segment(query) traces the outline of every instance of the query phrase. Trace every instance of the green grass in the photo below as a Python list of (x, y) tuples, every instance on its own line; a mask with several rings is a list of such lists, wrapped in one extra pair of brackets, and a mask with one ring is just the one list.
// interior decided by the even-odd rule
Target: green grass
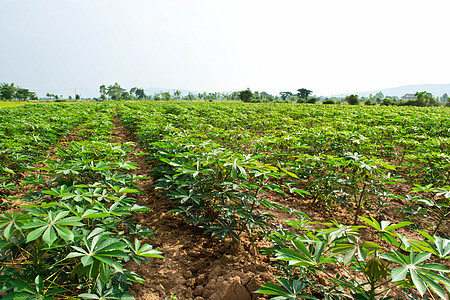
[(0, 101), (0, 108), (11, 107), (17, 106), (21, 106), (27, 103), (28, 102), (12, 102)]

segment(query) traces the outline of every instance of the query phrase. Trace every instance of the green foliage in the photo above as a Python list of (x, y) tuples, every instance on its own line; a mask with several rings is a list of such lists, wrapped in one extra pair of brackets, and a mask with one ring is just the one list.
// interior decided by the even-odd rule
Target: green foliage
[(251, 89), (246, 89), (248, 90), (243, 90), (239, 92), (239, 99), (243, 102), (251, 102), (251, 101), (253, 94), (250, 90)]
[(326, 99), (321, 102), (324, 104), (335, 104), (335, 101), (332, 99)]
[(380, 105), (389, 106), (394, 105), (394, 103), (391, 99), (385, 98), (381, 101)]
[(306, 103), (308, 103), (313, 104), (317, 102), (319, 100), (315, 97), (308, 97), (308, 100), (307, 98)]
[(21, 101), (30, 100), (37, 100), (37, 96), (34, 92), (30, 92), (28, 89), (15, 86), (14, 83), (9, 84), (4, 82), (0, 84), (0, 99), (9, 100), (17, 100)]
[[(136, 169), (136, 164), (124, 160), (132, 150), (129, 143), (109, 143), (112, 123), (113, 110), (100, 104), (90, 104), (85, 113), (80, 108), (74, 115), (65, 113), (62, 106), (46, 105), (42, 111), (39, 105), (34, 105), (33, 110), (45, 120), (54, 108), (60, 110), (60, 117), (52, 117), (53, 124), (47, 128), (49, 132), (44, 131), (39, 141), (47, 141), (39, 147), (45, 147), (56, 143), (59, 137), (78, 124), (84, 121), (82, 135), (85, 141), (55, 145), (55, 155), (49, 158), (45, 151), (36, 154), (33, 161), (26, 155), (27, 163), (44, 162), (46, 166), (39, 169), (40, 175), (14, 178), (21, 167), (13, 158), (11, 149), (3, 150), (2, 163), (3, 189), (12, 188), (9, 182), (22, 182), (43, 188), (23, 198), (28, 204), (23, 205), (24, 209), (13, 212), (3, 213), (0, 217), (0, 281), (2, 289), (6, 294), (2, 299), (60, 299), (64, 297), (91, 299), (134, 299), (126, 291), (131, 282), (144, 282), (138, 275), (125, 269), (123, 264), (132, 259), (138, 263), (153, 258), (162, 258), (161, 253), (148, 244), (142, 244), (139, 238), (152, 236), (154, 232), (135, 223), (130, 217), (135, 212), (144, 211), (149, 209), (138, 204), (129, 194), (139, 193), (134, 181), (147, 177), (132, 175), (127, 172)], [(30, 147), (23, 138), (22, 145), (14, 150)], [(26, 107), (21, 110), (22, 118), (27, 118)], [(30, 120), (24, 133), (28, 133), (32, 124)], [(36, 170), (28, 166), (23, 172)], [(13, 139), (17, 139), (19, 131), (15, 131)], [(20, 117), (15, 122), (20, 124)], [(73, 123), (68, 126), (65, 122)]]
[[(449, 270), (436, 259), (449, 258), (447, 251), (447, 256), (437, 256), (435, 251), (425, 246), (432, 244), (421, 240), (408, 239), (395, 230), (407, 226), (408, 222), (395, 224), (385, 221), (379, 222), (374, 219), (361, 218), (369, 225), (374, 228), (390, 247), (381, 246), (373, 242), (362, 241), (359, 236), (359, 230), (366, 226), (344, 226), (335, 222), (322, 224), (322, 228), (313, 228), (311, 222), (303, 220), (289, 221), (289, 224), (304, 231), (303, 235), (295, 234), (283, 229), (273, 233), (269, 238), (274, 244), (274, 249), (267, 249), (266, 253), (275, 256), (279, 270), (284, 269), (285, 278), (278, 279), (278, 284), (268, 283), (263, 285), (257, 292), (280, 296), (280, 299), (289, 299), (306, 298), (308, 294), (298, 294), (304, 290), (309, 290), (325, 295), (331, 299), (380, 299), (391, 290), (395, 293), (395, 287), (400, 286), (417, 290), (422, 297), (427, 292), (432, 293), (442, 299), (446, 299), (445, 289), (450, 292), (450, 280), (448, 276)], [(330, 288), (323, 286), (313, 279), (319, 274), (324, 275), (335, 285)], [(447, 245), (450, 241), (439, 238), (439, 242)], [(336, 269), (340, 270), (341, 275), (336, 275)], [(410, 256), (403, 254), (406, 250)]]
[(350, 105), (357, 105), (359, 104), (359, 100), (357, 95), (352, 95), (354, 94), (350, 95), (349, 95), (345, 97), (345, 101)]
[(308, 97), (312, 92), (313, 91), (303, 88), (297, 90), (298, 92), (297, 96), (301, 99), (303, 99), (305, 102), (308, 98)]

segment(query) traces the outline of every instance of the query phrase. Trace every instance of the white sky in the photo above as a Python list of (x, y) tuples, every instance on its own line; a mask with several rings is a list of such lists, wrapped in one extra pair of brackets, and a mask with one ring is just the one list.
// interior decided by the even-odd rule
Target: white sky
[(277, 94), (281, 91), (294, 91), (300, 88), (309, 88), (317, 95), (322, 95), (378, 89), (410, 84), (450, 83), (450, 17), (450, 0), (441, 0), (307, 0), (112, 0), (0, 0), (0, 82), (12, 82), (40, 93), (51, 91), (64, 95), (73, 94), (74, 88), (84, 96), (97, 96), (99, 85), (118, 83), (128, 89), (132, 87), (155, 87), (207, 91), (232, 91), (248, 88)]

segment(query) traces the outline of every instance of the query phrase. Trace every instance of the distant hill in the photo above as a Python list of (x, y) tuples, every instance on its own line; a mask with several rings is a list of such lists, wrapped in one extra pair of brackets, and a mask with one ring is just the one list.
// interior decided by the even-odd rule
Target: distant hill
[(367, 97), (371, 94), (374, 95), (380, 91), (386, 96), (396, 96), (400, 97), (406, 94), (414, 94), (418, 92), (426, 91), (432, 93), (434, 97), (438, 96), (441, 97), (445, 93), (450, 94), (450, 84), (423, 84), (419, 85), (407, 85), (398, 87), (381, 89), (377, 90), (368, 91), (360, 92), (354, 92), (345, 94), (333, 95), (333, 97), (344, 97), (351, 94), (355, 94), (361, 97), (362, 96)]

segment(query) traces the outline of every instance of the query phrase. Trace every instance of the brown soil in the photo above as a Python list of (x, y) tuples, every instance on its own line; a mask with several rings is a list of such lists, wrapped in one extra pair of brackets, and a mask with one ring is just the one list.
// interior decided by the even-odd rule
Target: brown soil
[[(259, 253), (259, 249), (271, 246), (267, 241), (256, 241), (253, 245), (245, 236), (238, 246), (227, 241), (223, 242), (216, 238), (212, 238), (203, 234), (203, 230), (187, 224), (180, 218), (167, 212), (174, 208), (171, 201), (159, 195), (158, 191), (154, 189), (152, 179), (138, 181), (138, 188), (144, 193), (137, 195), (137, 203), (150, 207), (150, 211), (137, 214), (136, 219), (140, 224), (157, 232), (154, 240), (150, 239), (143, 241), (153, 245), (158, 250), (163, 252), (164, 259), (152, 259), (139, 265), (134, 262), (129, 262), (126, 266), (128, 270), (134, 271), (145, 279), (145, 283), (132, 285), (132, 294), (139, 300), (170, 299), (172, 294), (179, 299), (196, 299), (231, 300), (264, 299), (259, 295), (254, 293), (262, 283), (273, 281), (274, 269), (268, 264), (269, 258)], [(129, 160), (139, 164), (139, 168), (134, 170), (135, 174), (148, 176), (152, 167), (145, 160), (145, 156), (130, 155)], [(115, 142), (124, 142), (135, 141), (134, 137), (121, 126), (115, 117)], [(134, 153), (143, 152), (135, 142)]]

